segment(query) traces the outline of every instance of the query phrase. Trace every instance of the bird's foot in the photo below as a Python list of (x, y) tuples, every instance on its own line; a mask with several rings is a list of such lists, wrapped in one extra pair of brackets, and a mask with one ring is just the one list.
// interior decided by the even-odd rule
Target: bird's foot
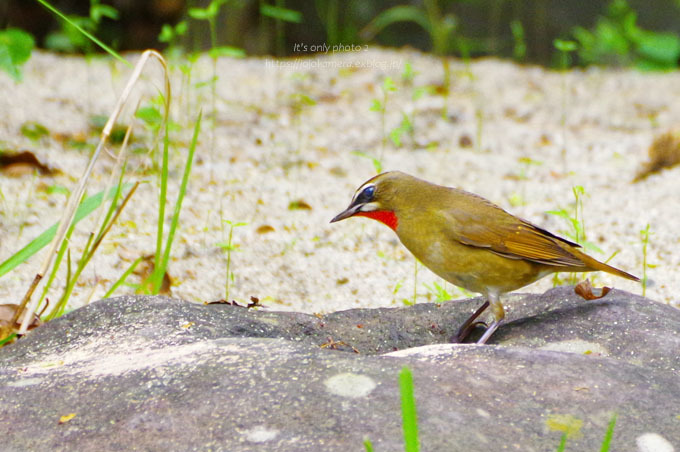
[(503, 322), (503, 320), (494, 320), (487, 328), (486, 330), (482, 336), (477, 342), (477, 344), (485, 344), (486, 342), (496, 330)]
[(463, 324), (455, 335), (451, 337), (450, 342), (455, 343), (463, 343), (472, 331), (480, 324), (486, 326), (485, 322), (477, 321), (476, 320), (484, 311), (489, 305), (489, 301), (485, 301)]

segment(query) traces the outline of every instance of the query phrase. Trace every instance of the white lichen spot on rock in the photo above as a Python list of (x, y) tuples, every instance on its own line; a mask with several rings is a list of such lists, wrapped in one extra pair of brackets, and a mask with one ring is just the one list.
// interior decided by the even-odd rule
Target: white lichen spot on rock
[(373, 379), (365, 375), (350, 373), (341, 373), (333, 376), (327, 379), (324, 384), (329, 392), (335, 395), (351, 398), (356, 398), (363, 397), (371, 393), (376, 386), (376, 384)]
[(401, 358), (408, 357), (416, 357), (425, 360), (429, 358), (440, 356), (451, 356), (458, 350), (470, 345), (468, 344), (447, 344), (432, 344), (405, 349), (387, 353), (383, 356), (397, 357)]
[(598, 343), (575, 339), (573, 340), (568, 340), (556, 342), (552, 342), (540, 347), (541, 350), (565, 352), (578, 354), (582, 354), (600, 356), (609, 356), (609, 352), (607, 348)]
[(36, 385), (42, 383), (43, 379), (41, 378), (21, 378), (19, 380), (7, 383), (7, 386), (14, 387), (24, 387)]
[(667, 440), (659, 434), (650, 432), (641, 435), (636, 438), (637, 450), (640, 452), (674, 452), (675, 450), (674, 446)]
[(480, 408), (477, 408), (476, 411), (479, 416), (487, 419), (490, 418), (490, 413)]
[(257, 443), (263, 443), (274, 439), (279, 434), (279, 430), (274, 429), (270, 429), (263, 425), (258, 425), (244, 432), (246, 437), (246, 441)]

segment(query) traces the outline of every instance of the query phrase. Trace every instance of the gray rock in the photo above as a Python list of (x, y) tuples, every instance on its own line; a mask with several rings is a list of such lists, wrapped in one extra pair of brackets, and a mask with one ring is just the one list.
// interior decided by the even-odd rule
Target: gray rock
[[(0, 350), (0, 432), (3, 451), (46, 450), (81, 450), (362, 451), (364, 438), (370, 438), (376, 451), (403, 451), (398, 374), (404, 365), (413, 370), (422, 451), (556, 450), (562, 433), (549, 428), (565, 417), (582, 421), (580, 432), (569, 437), (566, 450), (598, 450), (610, 419), (618, 413), (611, 451), (662, 451), (680, 447), (680, 311), (625, 292), (613, 291), (603, 299), (585, 302), (569, 288), (558, 288), (541, 295), (512, 295), (507, 302), (508, 322), (491, 338), (497, 345), (445, 344), (465, 318), (482, 302), (478, 299), (440, 305), (422, 304), (407, 308), (342, 311), (323, 316), (284, 312), (264, 312), (226, 305), (200, 305), (159, 297), (127, 297), (98, 301), (39, 328), (18, 342)], [(76, 415), (60, 424), (61, 416)]]

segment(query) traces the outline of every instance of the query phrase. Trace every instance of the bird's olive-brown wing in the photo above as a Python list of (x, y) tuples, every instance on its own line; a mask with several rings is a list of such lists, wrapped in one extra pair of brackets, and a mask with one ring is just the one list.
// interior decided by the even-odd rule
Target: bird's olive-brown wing
[(577, 248), (579, 245), (559, 237), (526, 221), (512, 215), (483, 198), (465, 192), (465, 195), (474, 197), (451, 205), (442, 212), (446, 216), (447, 234), (452, 238), (466, 245), (488, 249), (496, 254), (513, 259), (524, 259), (548, 265), (561, 266), (584, 266), (583, 261), (576, 255), (569, 252), (569, 248)]

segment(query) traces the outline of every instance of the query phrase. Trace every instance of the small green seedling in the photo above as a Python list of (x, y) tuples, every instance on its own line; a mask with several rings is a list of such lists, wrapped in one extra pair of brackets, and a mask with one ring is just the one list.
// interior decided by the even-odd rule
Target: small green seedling
[(545, 213), (563, 218), (568, 223), (569, 227), (565, 234), (570, 239), (582, 246), (587, 250), (603, 253), (601, 249), (591, 242), (587, 241), (585, 221), (583, 214), (583, 198), (586, 194), (585, 189), (581, 186), (574, 186), (572, 189), (575, 201), (573, 212), (570, 212), (565, 209), (553, 210)]
[(375, 157), (365, 152), (357, 150), (350, 152), (354, 155), (371, 160), (373, 166), (376, 171), (376, 173), (381, 173), (383, 169), (383, 165), (381, 159)]
[(385, 120), (387, 105), (390, 93), (395, 92), (397, 88), (391, 77), (385, 77), (382, 86), (381, 84), (382, 99), (373, 98), (370, 110), (380, 114), (381, 132), (382, 139), (381, 140), (381, 146), (380, 159), (382, 159), (384, 148), (387, 140)]
[(413, 135), (413, 125), (411, 120), (406, 113), (402, 113), (402, 120), (400, 124), (390, 132), (389, 136), (396, 147), (401, 147), (402, 143), (402, 136), (405, 134)]
[(172, 49), (176, 48), (179, 39), (187, 33), (188, 29), (188, 25), (186, 19), (177, 23), (174, 27), (169, 24), (164, 24), (158, 37), (159, 42), (167, 43), (169, 48)]
[(239, 245), (233, 242), (233, 232), (236, 227), (246, 226), (248, 224), (244, 222), (234, 222), (227, 220), (223, 220), (223, 224), (227, 224), (229, 228), (228, 238), (226, 242), (219, 243), (218, 246), (225, 252), (227, 257), (226, 266), (225, 293), (225, 300), (229, 301), (231, 283), (233, 283), (235, 277), (233, 272), (231, 270), (231, 253), (239, 250)]
[[(572, 190), (575, 200), (573, 212), (570, 212), (566, 209), (548, 211), (545, 213), (562, 218), (567, 222), (568, 228), (564, 233), (569, 239), (580, 245), (586, 250), (599, 253), (603, 253), (603, 251), (593, 243), (587, 240), (585, 222), (583, 212), (583, 198), (586, 194), (585, 189), (581, 186), (573, 186)], [(576, 283), (578, 276), (576, 273), (571, 273), (569, 279), (572, 284)], [(559, 285), (560, 279), (558, 273), (553, 274), (553, 281), (554, 285)]]
[(218, 47), (217, 36), (217, 20), (220, 8), (229, 0), (212, 0), (206, 8), (192, 7), (188, 9), (188, 14), (192, 19), (208, 21), (209, 26), (211, 47), (209, 54), (212, 59), (213, 65), (213, 74), (210, 80), (204, 83), (211, 85), (211, 126), (210, 156), (212, 161), (215, 145), (215, 134), (217, 110), (216, 105), (217, 98), (216, 85), (218, 80), (217, 67), (217, 59), (222, 56), (237, 57), (241, 57), (245, 56), (245, 52), (241, 49), (227, 46), (223, 47)]
[(430, 293), (434, 294), (435, 298), (435, 303), (440, 304), (447, 301), (451, 300), (453, 297), (445, 288), (435, 281), (432, 286), (425, 283), (423, 284)]
[(643, 276), (641, 281), (642, 289), (642, 297), (646, 296), (646, 291), (648, 283), (648, 277), (647, 272), (648, 268), (654, 268), (655, 266), (648, 263), (648, 247), (650, 235), (652, 234), (650, 231), (650, 224), (647, 224), (644, 230), (640, 230), (640, 236), (642, 245), (643, 263), (642, 274)]

